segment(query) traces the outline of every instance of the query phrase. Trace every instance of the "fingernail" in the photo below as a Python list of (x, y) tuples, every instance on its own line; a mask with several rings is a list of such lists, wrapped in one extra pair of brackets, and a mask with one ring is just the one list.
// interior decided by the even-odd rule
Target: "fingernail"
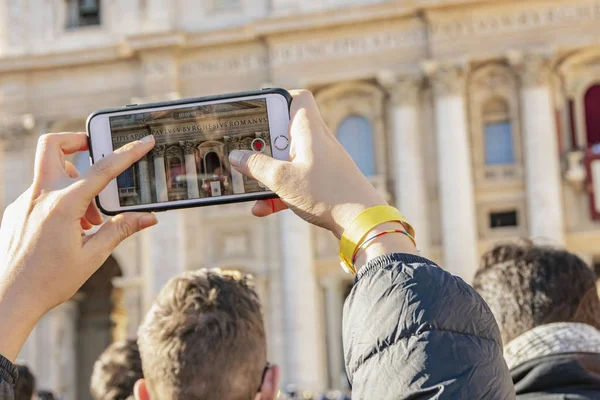
[(155, 140), (153, 135), (150, 135), (143, 137), (140, 141), (145, 144), (149, 144), (154, 143)]
[(229, 160), (232, 165), (236, 166), (240, 166), (242, 163), (243, 158), (245, 154), (243, 151), (238, 150), (234, 150), (230, 152), (229, 156)]
[(158, 221), (157, 217), (153, 214), (147, 214), (142, 216), (139, 220), (139, 225), (140, 229), (144, 229), (152, 226), (157, 224), (159, 222)]

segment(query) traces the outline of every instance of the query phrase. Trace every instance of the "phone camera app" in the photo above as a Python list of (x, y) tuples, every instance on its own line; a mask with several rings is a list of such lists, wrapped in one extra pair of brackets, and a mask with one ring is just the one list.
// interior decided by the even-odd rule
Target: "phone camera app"
[(257, 182), (244, 176), (229, 164), (228, 155), (233, 150), (249, 150), (272, 156), (266, 99), (257, 99), (149, 112), (110, 117), (111, 134), (114, 149), (150, 134), (154, 135), (157, 143), (151, 152), (117, 178), (120, 205), (124, 206), (258, 192), (269, 190)]

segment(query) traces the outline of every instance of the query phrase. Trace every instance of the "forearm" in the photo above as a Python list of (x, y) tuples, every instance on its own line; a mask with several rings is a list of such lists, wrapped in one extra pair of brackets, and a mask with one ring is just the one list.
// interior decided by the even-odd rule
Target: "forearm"
[(41, 316), (34, 308), (27, 305), (26, 298), (28, 295), (31, 299), (37, 295), (34, 293), (26, 293), (11, 287), (4, 289), (0, 286), (0, 354), (12, 362), (16, 361), (17, 356), (33, 328)]

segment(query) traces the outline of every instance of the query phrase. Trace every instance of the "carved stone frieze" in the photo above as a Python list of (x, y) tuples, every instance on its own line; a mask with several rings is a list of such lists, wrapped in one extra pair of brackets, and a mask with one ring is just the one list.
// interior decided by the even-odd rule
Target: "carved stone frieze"
[(466, 88), (466, 79), (469, 69), (468, 63), (453, 63), (451, 62), (441, 63), (434, 61), (428, 61), (422, 64), (424, 73), (428, 78), (436, 94), (440, 96), (460, 95), (464, 95)]
[(392, 104), (397, 106), (410, 105), (416, 105), (418, 101), (420, 91), (422, 83), (422, 76), (418, 75), (398, 75), (388, 72), (384, 72), (379, 74), (377, 78), (379, 83), (387, 90)]
[(508, 60), (518, 73), (523, 87), (545, 86), (549, 84), (552, 68), (552, 55), (548, 53), (536, 52), (523, 53), (517, 52), (512, 52), (508, 54)]
[(164, 145), (155, 145), (155, 146), (151, 151), (153, 157), (156, 158), (161, 158), (165, 156), (166, 150), (166, 146)]
[(504, 68), (494, 68), (485, 75), (481, 74), (472, 79), (471, 84), (471, 89), (492, 92), (496, 92), (504, 88), (512, 86), (514, 83), (514, 77), (512, 73)]
[(185, 155), (194, 154), (196, 149), (198, 145), (198, 143), (191, 141), (184, 141), (180, 142), (180, 144), (183, 149)]
[(517, 7), (507, 8), (505, 12), (476, 15), (466, 13), (457, 18), (434, 21), (430, 28), (430, 38), (434, 41), (456, 40), (464, 37), (473, 36), (499, 35), (513, 32), (567, 24), (575, 24), (587, 21), (596, 21), (600, 19), (600, 0), (583, 0), (575, 2), (563, 2), (559, 4), (549, 5), (532, 8)]

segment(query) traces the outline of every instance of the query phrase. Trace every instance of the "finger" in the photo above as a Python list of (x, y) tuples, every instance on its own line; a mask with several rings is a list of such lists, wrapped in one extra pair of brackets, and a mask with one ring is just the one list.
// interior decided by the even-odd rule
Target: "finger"
[(297, 91), (292, 91), (293, 99), (290, 109), (290, 124), (289, 128), (290, 144), (290, 159), (297, 159), (300, 161), (310, 161), (313, 153), (309, 151), (296, 151), (298, 147), (307, 149), (311, 146), (313, 134), (324, 135), (331, 135), (324, 122), (321, 115), (317, 104), (311, 92), (306, 90), (299, 90)]
[(68, 176), (72, 178), (77, 178), (81, 175), (80, 174), (76, 167), (69, 161), (65, 161), (65, 170)]
[(135, 233), (157, 224), (158, 220), (154, 214), (150, 213), (131, 212), (117, 215), (109, 220), (94, 234), (84, 243), (83, 250), (91, 256), (90, 268), (97, 269), (109, 256), (112, 252), (121, 242)]
[(269, 199), (267, 200), (258, 200), (255, 204), (252, 209), (252, 215), (259, 217), (265, 217), (272, 214), (289, 208), (281, 199)]
[(229, 155), (229, 160), (232, 165), (243, 174), (249, 177), (257, 180), (268, 187), (272, 191), (277, 192), (278, 183), (282, 181), (287, 173), (289, 163), (268, 156), (262, 153), (258, 153), (248, 150), (232, 150)]
[(88, 230), (92, 228), (92, 225), (83, 217), (81, 217), (80, 220), (80, 225), (82, 230)]
[(72, 185), (72, 190), (87, 203), (91, 202), (111, 181), (137, 161), (147, 153), (154, 147), (155, 141), (153, 136), (149, 135), (140, 140), (129, 143), (118, 149), (114, 152), (100, 160), (92, 166), (83, 174), (78, 182)]
[(42, 135), (38, 141), (36, 153), (34, 172), (34, 179), (43, 179), (48, 177), (53, 178), (59, 174), (64, 174), (64, 155), (71, 154), (80, 151), (84, 151), (88, 149), (87, 135), (84, 133), (55, 133)]
[(101, 225), (104, 221), (104, 220), (94, 200), (89, 205), (84, 216), (88, 222), (89, 221), (92, 225)]
[[(91, 202), (88, 207), (86, 212), (83, 218), (81, 218), (81, 225), (82, 229), (87, 230), (91, 229), (95, 225), (100, 225), (104, 222), (101, 214), (96, 205), (95, 202)], [(79, 172), (75, 166), (71, 162), (67, 161), (65, 163), (65, 170), (70, 177), (75, 178), (79, 177)]]
[(91, 223), (85, 218), (81, 217), (83, 218), (80, 218), (80, 224), (82, 229), (84, 230), (88, 230), (92, 228), (93, 227)]

